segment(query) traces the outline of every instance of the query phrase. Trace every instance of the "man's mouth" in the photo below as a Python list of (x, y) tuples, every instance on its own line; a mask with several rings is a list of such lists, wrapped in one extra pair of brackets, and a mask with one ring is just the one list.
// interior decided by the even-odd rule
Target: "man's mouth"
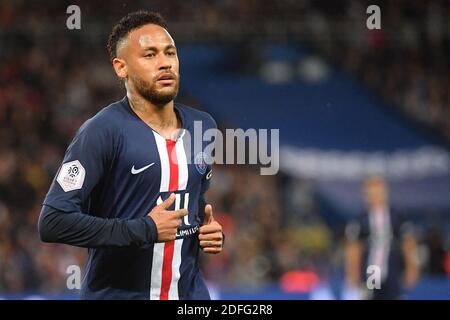
[(171, 84), (175, 82), (175, 76), (173, 74), (167, 73), (162, 75), (157, 79), (157, 81), (162, 84)]

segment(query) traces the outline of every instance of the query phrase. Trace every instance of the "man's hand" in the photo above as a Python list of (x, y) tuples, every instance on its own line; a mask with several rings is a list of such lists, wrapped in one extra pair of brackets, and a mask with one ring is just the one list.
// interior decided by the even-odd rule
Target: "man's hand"
[(199, 232), (199, 236), (200, 246), (205, 253), (209, 253), (216, 254), (222, 251), (223, 240), (222, 227), (218, 222), (214, 220), (213, 215), (212, 206), (208, 204), (205, 207), (205, 219), (204, 224), (200, 227)]
[(172, 193), (169, 198), (159, 205), (155, 206), (148, 215), (152, 218), (156, 225), (158, 233), (158, 242), (166, 242), (171, 241), (176, 239), (176, 235), (177, 229), (182, 223), (182, 218), (188, 214), (187, 209), (182, 209), (171, 211), (165, 209), (171, 206), (174, 201), (176, 197), (175, 194)]

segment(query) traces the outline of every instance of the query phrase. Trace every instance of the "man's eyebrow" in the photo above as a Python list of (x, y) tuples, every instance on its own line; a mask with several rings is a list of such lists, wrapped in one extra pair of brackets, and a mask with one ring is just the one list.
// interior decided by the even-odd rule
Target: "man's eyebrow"
[[(151, 46), (147, 47), (142, 48), (146, 51), (156, 51), (160, 50), (156, 47), (154, 46)], [(177, 48), (173, 45), (171, 44), (164, 46), (164, 50), (172, 49), (176, 49)]]

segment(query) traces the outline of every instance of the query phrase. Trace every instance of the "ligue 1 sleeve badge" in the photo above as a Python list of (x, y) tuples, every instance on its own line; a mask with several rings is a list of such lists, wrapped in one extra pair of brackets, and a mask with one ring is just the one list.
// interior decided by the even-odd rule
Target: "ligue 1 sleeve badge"
[(81, 189), (83, 185), (85, 177), (85, 169), (78, 160), (76, 160), (63, 164), (57, 177), (57, 181), (64, 191), (66, 192), (74, 190)]
[(194, 160), (195, 166), (198, 172), (202, 175), (203, 175), (206, 173), (207, 167), (210, 163), (211, 164), (210, 158), (205, 152), (201, 152), (196, 155)]

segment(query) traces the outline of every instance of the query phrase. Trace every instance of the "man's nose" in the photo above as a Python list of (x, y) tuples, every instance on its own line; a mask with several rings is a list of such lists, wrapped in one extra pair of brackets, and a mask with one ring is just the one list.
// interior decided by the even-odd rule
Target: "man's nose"
[(159, 63), (159, 70), (170, 70), (172, 66), (170, 61), (168, 57), (167, 58), (165, 54), (161, 54), (160, 56)]

